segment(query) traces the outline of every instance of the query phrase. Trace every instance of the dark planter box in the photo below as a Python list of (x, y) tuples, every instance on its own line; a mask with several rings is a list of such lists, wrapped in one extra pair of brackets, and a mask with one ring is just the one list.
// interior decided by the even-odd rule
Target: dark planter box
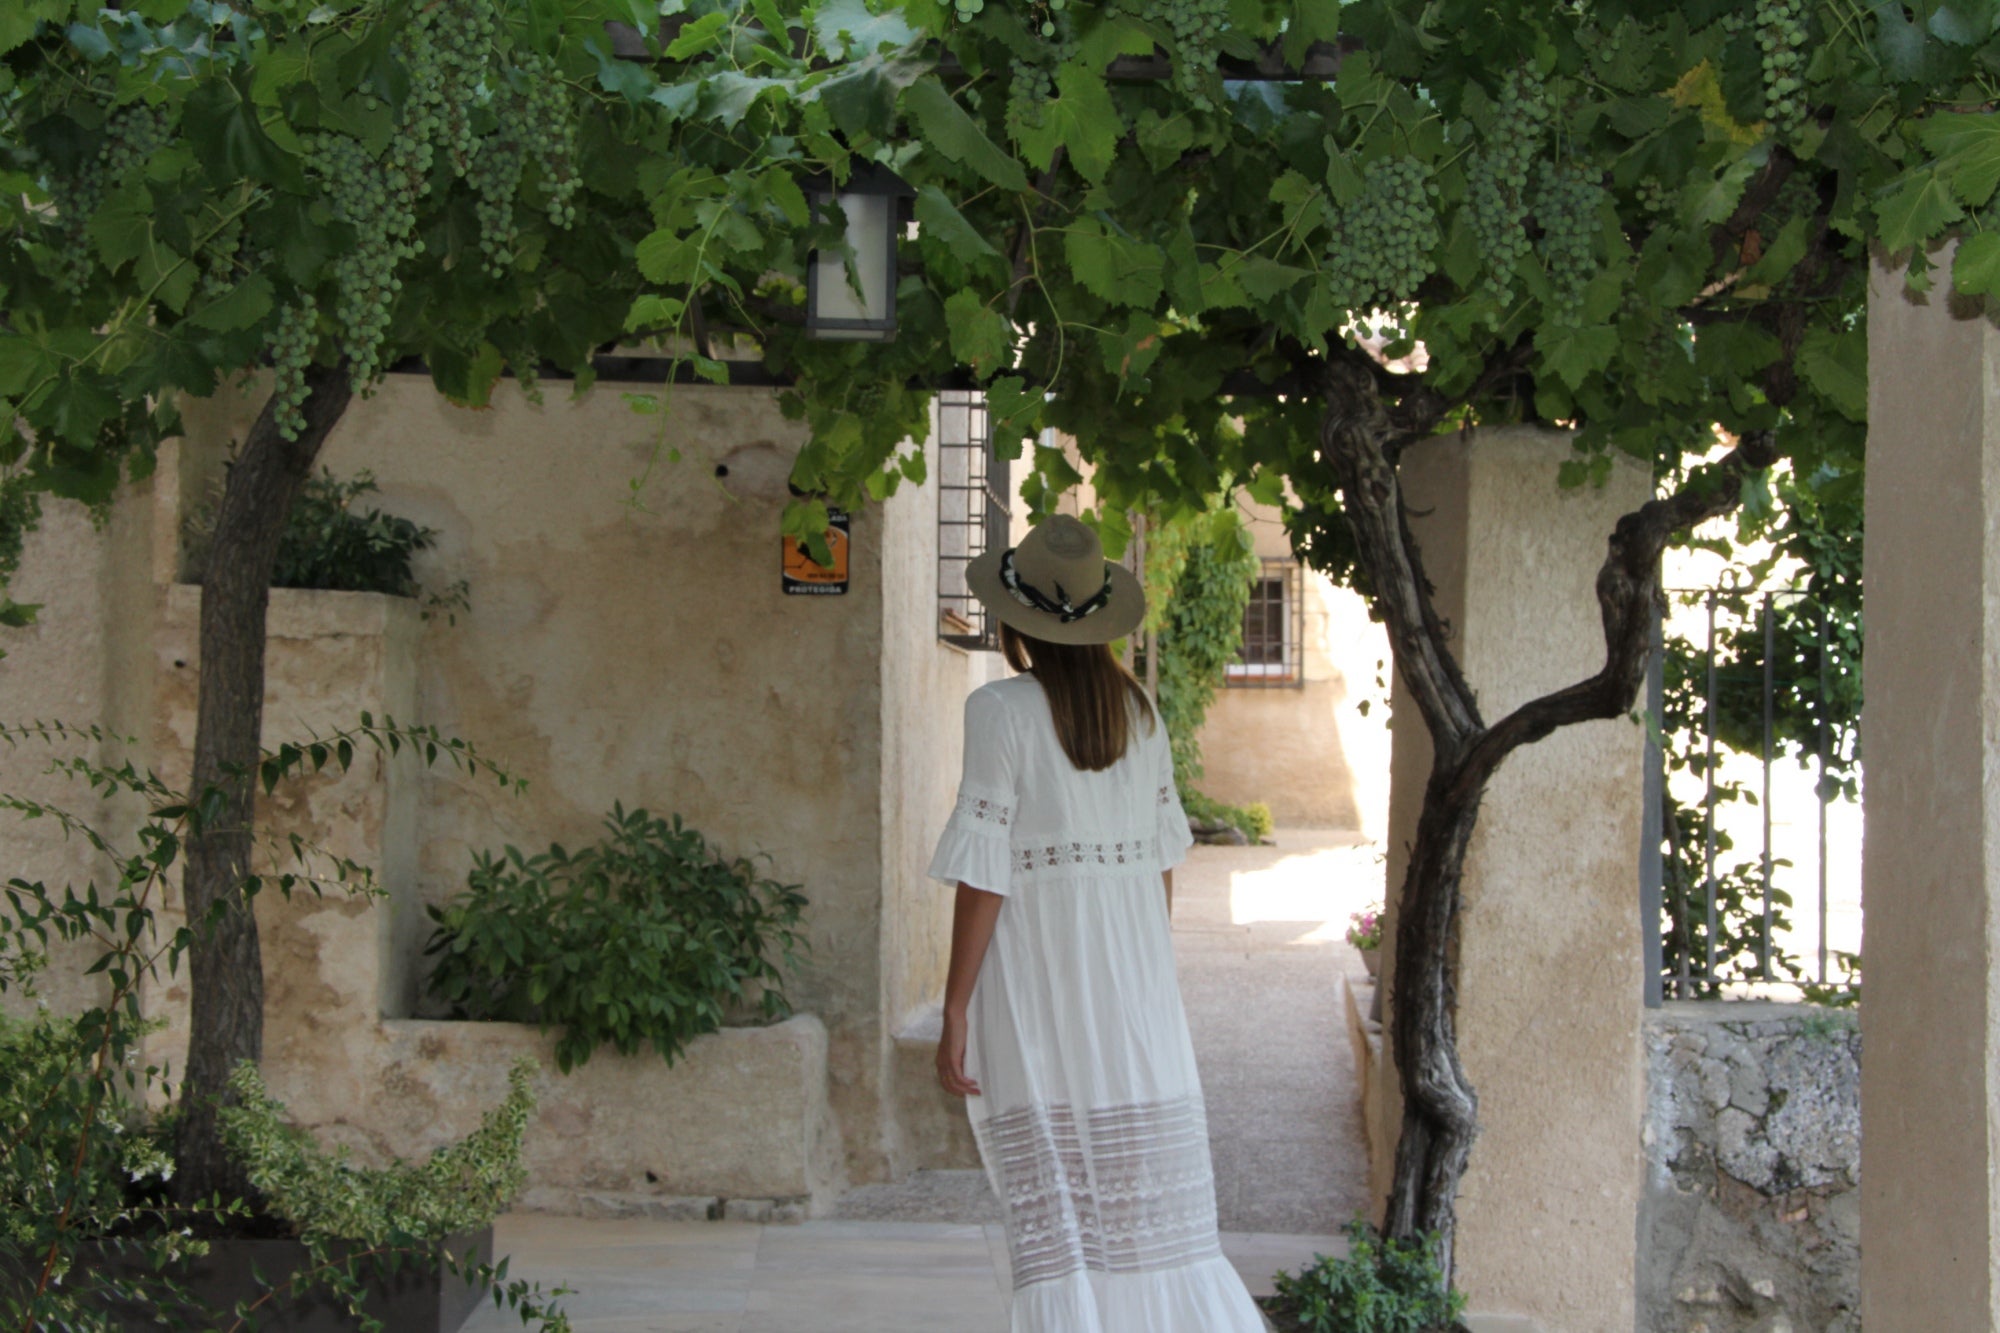
[[(393, 1333), (456, 1333), (486, 1292), (447, 1269), (440, 1254), (446, 1248), (463, 1263), (469, 1250), (476, 1264), (491, 1263), (493, 1232), (490, 1226), (477, 1232), (459, 1233), (434, 1248), (441, 1257), (429, 1264), (405, 1259), (393, 1273), (363, 1275), (369, 1294), (363, 1308)], [(192, 1329), (227, 1329), (235, 1320), (225, 1312), (262, 1295), (269, 1286), (311, 1266), (306, 1246), (295, 1240), (213, 1240), (208, 1256), (181, 1266), (172, 1276), (189, 1294), (213, 1312), (208, 1323), (198, 1318), (186, 1326)], [(352, 1333), (359, 1326), (338, 1298), (319, 1285), (303, 1292), (288, 1291), (256, 1310), (255, 1333)], [(94, 1265), (107, 1277), (134, 1278), (148, 1272), (142, 1259), (130, 1251), (79, 1255), (79, 1266)], [(121, 1305), (112, 1312), (122, 1333), (159, 1333), (153, 1310)], [(343, 1252), (336, 1246), (331, 1257), (338, 1259)]]

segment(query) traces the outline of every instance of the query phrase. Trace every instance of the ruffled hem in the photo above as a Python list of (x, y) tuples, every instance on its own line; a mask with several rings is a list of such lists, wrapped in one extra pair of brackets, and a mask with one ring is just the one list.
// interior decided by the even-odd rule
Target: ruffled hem
[(1265, 1333), (1266, 1323), (1238, 1273), (1225, 1257), (1219, 1255), (1170, 1269), (1139, 1273), (1079, 1272), (1014, 1291), (1010, 1333)]
[(929, 876), (948, 885), (962, 882), (989, 892), (1005, 895), (1010, 891), (1012, 857), (1009, 839), (1004, 832), (988, 833), (967, 829), (954, 820), (948, 823), (940, 839), (928, 870)]

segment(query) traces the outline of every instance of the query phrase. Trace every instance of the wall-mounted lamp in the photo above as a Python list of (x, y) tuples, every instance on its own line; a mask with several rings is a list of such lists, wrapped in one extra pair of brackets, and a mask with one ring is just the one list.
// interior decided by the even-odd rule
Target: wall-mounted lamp
[(915, 197), (915, 190), (889, 169), (873, 162), (857, 162), (845, 185), (836, 187), (829, 178), (807, 184), (806, 192), (816, 220), (828, 203), (837, 203), (846, 220), (846, 239), (859, 289), (848, 278), (846, 256), (837, 250), (815, 250), (808, 260), (807, 334), (817, 339), (884, 341), (892, 340), (896, 326), (897, 241), (906, 224), (906, 201)]

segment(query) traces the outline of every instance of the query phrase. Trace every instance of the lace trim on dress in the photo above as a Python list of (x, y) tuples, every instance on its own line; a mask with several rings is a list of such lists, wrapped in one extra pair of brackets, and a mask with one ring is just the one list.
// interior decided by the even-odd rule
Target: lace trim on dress
[(1014, 871), (1022, 874), (1084, 866), (1125, 867), (1146, 868), (1158, 864), (1158, 840), (1151, 838), (1129, 838), (1124, 840), (1091, 842), (1069, 841), (1029, 846), (1017, 845), (1012, 848)]
[(957, 799), (954, 815), (977, 824), (992, 825), (1003, 829), (1011, 826), (1012, 816), (1012, 806), (1006, 803), (962, 792)]
[(990, 1160), (997, 1160), (1009, 1217), (1008, 1234), (1016, 1289), (1089, 1270), (1111, 1273), (1139, 1273), (1174, 1268), (1219, 1255), (1216, 1210), (1204, 1110), (1198, 1098), (1085, 1109), (1081, 1122), (1070, 1104), (1029, 1105), (993, 1117), (981, 1127)]

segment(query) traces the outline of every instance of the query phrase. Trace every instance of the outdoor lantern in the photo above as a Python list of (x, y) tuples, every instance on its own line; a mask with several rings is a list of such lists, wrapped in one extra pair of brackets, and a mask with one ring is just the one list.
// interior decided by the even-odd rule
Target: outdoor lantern
[(846, 219), (846, 239), (858, 285), (849, 281), (846, 255), (838, 251), (814, 251), (808, 261), (807, 332), (813, 339), (889, 341), (895, 334), (896, 250), (898, 237), (905, 224), (905, 201), (915, 196), (915, 190), (889, 169), (869, 161), (856, 164), (845, 186), (837, 187), (827, 177), (808, 185), (807, 193), (816, 219), (826, 203), (837, 203)]

